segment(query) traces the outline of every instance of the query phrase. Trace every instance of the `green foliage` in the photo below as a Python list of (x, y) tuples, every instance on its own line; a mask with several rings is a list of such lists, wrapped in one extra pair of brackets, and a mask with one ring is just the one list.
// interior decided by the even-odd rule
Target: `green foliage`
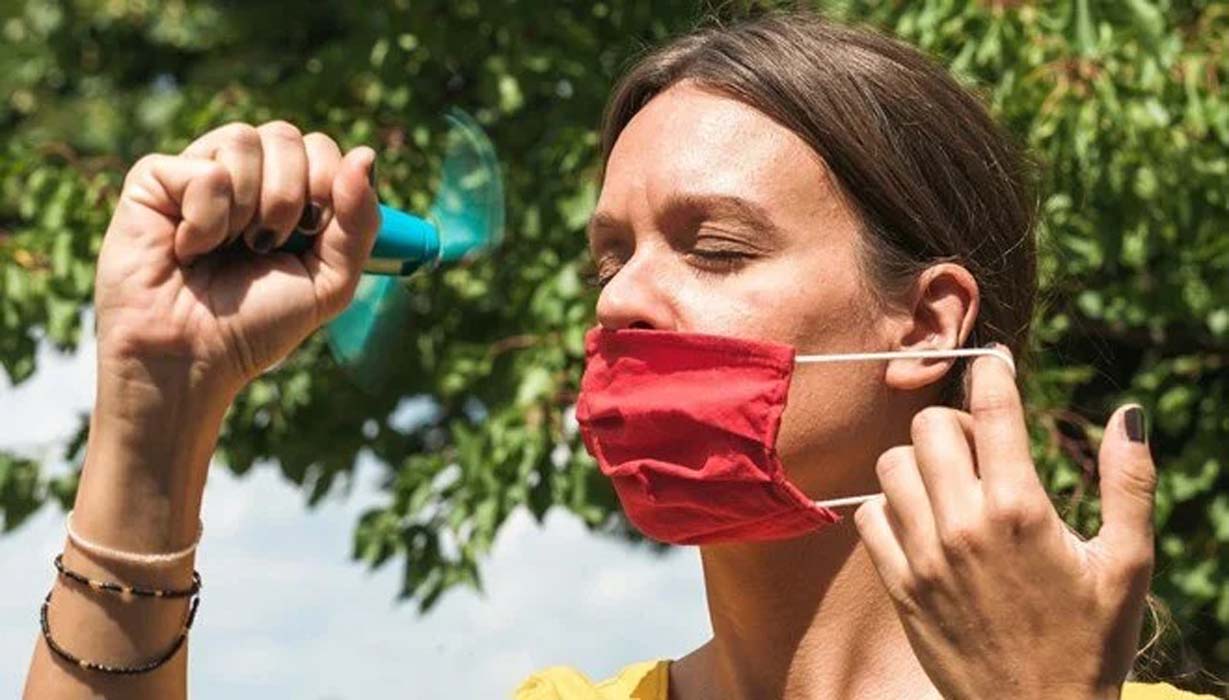
[[(92, 265), (125, 165), (146, 151), (177, 151), (194, 135), (227, 121), (284, 118), (353, 144), (377, 146), (383, 199), (422, 210), (428, 202), (443, 109), (456, 104), (476, 114), (495, 140), (506, 168), (510, 203), (508, 240), (496, 257), (413, 280), (410, 322), (389, 388), (376, 397), (358, 393), (336, 369), (318, 337), (242, 396), (228, 417), (219, 455), (238, 474), (260, 461), (273, 462), (315, 502), (348, 479), (358, 454), (369, 453), (385, 466), (385, 503), (362, 516), (355, 533), (355, 556), (375, 566), (398, 559), (405, 568), (403, 593), (425, 609), (454, 584), (480, 585), (480, 562), (508, 514), (523, 505), (539, 518), (554, 505), (570, 509), (596, 530), (626, 532), (609, 489), (585, 457), (567, 419), (582, 365), (581, 333), (592, 320), (593, 295), (583, 286), (584, 222), (596, 195), (596, 125), (611, 82), (636, 50), (693, 25), (704, 3), (469, 1), (261, 3), (131, 0), (0, 0), (0, 363), (15, 383), (32, 375), (39, 339), (73, 349), (91, 292)], [(1101, 424), (1114, 406), (1131, 399), (1147, 407), (1160, 471), (1157, 591), (1172, 607), (1192, 648), (1210, 668), (1229, 670), (1229, 421), (1222, 409), (1229, 387), (1229, 7), (1211, 0), (1071, 0), (1049, 3), (931, 0), (903, 3), (827, 2), (833, 15), (882, 27), (932, 54), (976, 88), (1043, 166), (1042, 270), (1046, 305), (1037, 322), (1035, 369), (1028, 384), (1036, 457), (1063, 510), (1081, 527), (1095, 527), (1097, 508), (1084, 500)], [(72, 483), (27, 459), (0, 458), (0, 504), (9, 530), (50, 495), (69, 498)], [(726, 3), (722, 12), (735, 15), (751, 3)]]

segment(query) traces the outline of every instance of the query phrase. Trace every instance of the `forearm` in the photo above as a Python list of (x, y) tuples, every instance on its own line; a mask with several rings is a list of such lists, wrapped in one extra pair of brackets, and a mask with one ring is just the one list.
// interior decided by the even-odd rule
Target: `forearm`
[[(205, 475), (229, 397), (215, 398), (189, 384), (152, 383), (144, 378), (116, 377), (100, 367), (99, 393), (91, 423), (90, 440), (73, 516), (74, 530), (85, 539), (122, 551), (152, 553), (181, 550), (196, 538)], [(111, 665), (136, 665), (158, 656), (173, 644), (184, 621), (187, 599), (126, 598), (93, 590), (61, 578), (54, 584), (48, 617), (53, 638), (77, 657)], [(186, 697), (186, 648), (157, 670), (137, 675), (112, 675), (74, 667), (53, 654), (40, 637), (37, 643), (26, 686), (26, 698), (53, 699), (109, 697), (174, 699)], [(91, 578), (150, 588), (185, 588), (190, 584), (195, 556), (163, 564), (130, 563), (88, 553), (66, 541), (63, 564)]]

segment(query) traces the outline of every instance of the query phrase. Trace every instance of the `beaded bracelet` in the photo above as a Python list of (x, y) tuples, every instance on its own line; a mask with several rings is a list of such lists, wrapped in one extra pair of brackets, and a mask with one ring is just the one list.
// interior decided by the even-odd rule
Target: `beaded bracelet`
[(126, 675), (142, 674), (155, 670), (171, 659), (183, 645), (194, 620), (200, 600), (199, 595), (192, 595), (183, 625), (178, 636), (167, 650), (152, 660), (134, 666), (116, 666), (88, 661), (77, 657), (60, 646), (52, 637), (48, 617), (48, 611), (53, 592), (49, 590), (40, 609), (40, 623), (43, 638), (51, 651), (63, 660), (80, 668), (109, 674)]
[(144, 588), (106, 581), (92, 579), (63, 565), (63, 554), (58, 554), (54, 560), (54, 564), (59, 574), (71, 580), (96, 590), (118, 593), (123, 596), (132, 596), (158, 598), (184, 598), (196, 595), (201, 590), (201, 578), (198, 571), (193, 571), (192, 582), (188, 588), (182, 589), (156, 589)]

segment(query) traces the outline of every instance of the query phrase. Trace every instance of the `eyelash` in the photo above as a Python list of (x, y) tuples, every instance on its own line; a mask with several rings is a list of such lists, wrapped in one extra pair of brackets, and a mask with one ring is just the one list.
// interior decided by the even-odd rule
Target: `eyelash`
[(601, 275), (600, 267), (595, 260), (589, 259), (584, 262), (581, 272), (581, 277), (585, 286), (592, 289), (600, 289), (606, 286), (613, 278), (614, 274)]
[[(736, 271), (756, 256), (749, 253), (732, 250), (691, 250), (686, 255), (693, 260), (693, 266), (698, 273), (708, 275), (721, 275)], [(618, 272), (617, 268), (603, 275), (602, 268), (609, 267), (609, 263), (603, 266), (603, 261), (590, 260), (586, 261), (582, 273), (582, 279), (587, 287), (600, 289), (606, 286)]]
[(698, 271), (709, 274), (722, 274), (732, 272), (740, 268), (754, 256), (739, 251), (727, 250), (701, 251), (693, 250), (688, 255), (702, 261), (697, 267)]

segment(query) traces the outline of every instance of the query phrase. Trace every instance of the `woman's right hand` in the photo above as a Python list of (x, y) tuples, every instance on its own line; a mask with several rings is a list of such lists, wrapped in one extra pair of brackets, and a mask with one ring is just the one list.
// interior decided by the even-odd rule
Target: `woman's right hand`
[[(147, 155), (130, 170), (102, 246), (96, 278), (95, 304), (98, 326), (100, 391), (111, 378), (140, 382), (157, 391), (163, 382), (196, 397), (203, 391), (226, 402), (249, 381), (293, 350), (309, 334), (348, 305), (373, 242), (380, 221), (373, 184), (374, 151), (362, 146), (343, 155), (335, 142), (321, 133), (303, 134), (287, 122), (275, 121), (256, 127), (235, 122), (197, 138), (181, 155)], [(321, 230), (310, 248), (299, 254), (273, 252), (298, 227)]]
[[(373, 244), (380, 217), (372, 183), (374, 151), (362, 146), (343, 156), (333, 140), (321, 134), (304, 135), (283, 121), (257, 127), (233, 123), (202, 136), (178, 156), (151, 155), (138, 162), (128, 174), (99, 256), (95, 292), (98, 345), (98, 383), (85, 460), (72, 521), (77, 533), (108, 548), (137, 553), (177, 552), (196, 538), (206, 473), (225, 411), (236, 393), (349, 303)], [(186, 603), (178, 599), (147, 605), (95, 594), (56, 580), (50, 626), (58, 643), (80, 657), (116, 666), (145, 662), (168, 647), (182, 628)], [(152, 673), (120, 676), (87, 672), (53, 655), (38, 639), (24, 697), (66, 699), (109, 697), (172, 699), (186, 697), (186, 654), (180, 653)], [(66, 542), (64, 565), (95, 578), (161, 588), (186, 586), (195, 563), (192, 555), (159, 566), (93, 553)], [(320, 230), (303, 253), (274, 252), (296, 228)]]

